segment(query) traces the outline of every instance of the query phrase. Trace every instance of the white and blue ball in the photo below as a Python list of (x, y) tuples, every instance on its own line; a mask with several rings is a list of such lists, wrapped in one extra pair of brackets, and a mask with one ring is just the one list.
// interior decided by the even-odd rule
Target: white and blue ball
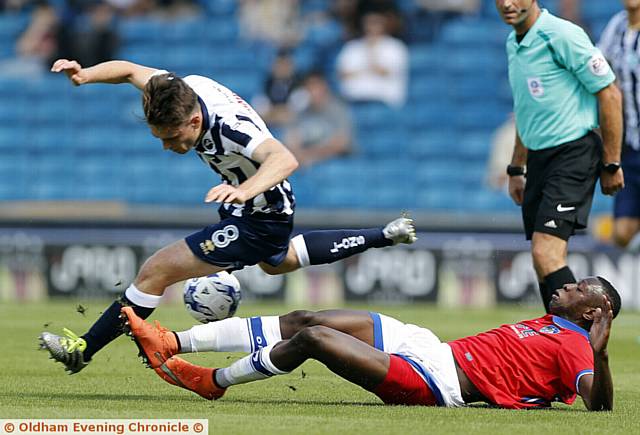
[(190, 279), (185, 282), (184, 289), (184, 300), (186, 308), (190, 315), (200, 322), (205, 323), (221, 320), (233, 316), (236, 311), (241, 300), (241, 293), (240, 284), (236, 277), (227, 272), (223, 271), (208, 276)]

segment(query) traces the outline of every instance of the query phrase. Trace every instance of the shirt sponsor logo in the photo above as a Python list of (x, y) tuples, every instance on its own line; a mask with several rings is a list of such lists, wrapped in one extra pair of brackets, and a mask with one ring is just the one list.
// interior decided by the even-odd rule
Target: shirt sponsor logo
[(591, 73), (597, 76), (604, 76), (608, 73), (610, 69), (609, 65), (603, 56), (599, 53), (592, 55), (588, 63)]
[(554, 325), (548, 325), (540, 329), (540, 333), (549, 334), (556, 334), (560, 333), (560, 332), (559, 328)]
[(534, 78), (529, 78), (527, 79), (528, 87), (530, 93), (532, 97), (537, 98), (541, 98), (544, 94), (544, 87), (543, 87), (541, 79), (537, 77), (532, 77)]

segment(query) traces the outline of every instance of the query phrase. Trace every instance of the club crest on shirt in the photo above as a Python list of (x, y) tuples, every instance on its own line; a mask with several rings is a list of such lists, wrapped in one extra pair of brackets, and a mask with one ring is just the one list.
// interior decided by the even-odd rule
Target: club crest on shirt
[(538, 77), (527, 78), (528, 88), (530, 93), (532, 97), (537, 98), (541, 98), (544, 94), (544, 87), (543, 87), (541, 79)]
[[(202, 145), (205, 151), (210, 151), (214, 148), (214, 144), (213, 140), (209, 137), (205, 136), (202, 140)], [(209, 133), (206, 134), (209, 135)]]
[(540, 329), (540, 333), (551, 334), (556, 334), (560, 333), (560, 329), (554, 325), (548, 325)]
[(604, 76), (608, 73), (610, 68), (608, 63), (601, 53), (595, 53), (590, 59), (588, 63), (590, 71), (597, 76)]

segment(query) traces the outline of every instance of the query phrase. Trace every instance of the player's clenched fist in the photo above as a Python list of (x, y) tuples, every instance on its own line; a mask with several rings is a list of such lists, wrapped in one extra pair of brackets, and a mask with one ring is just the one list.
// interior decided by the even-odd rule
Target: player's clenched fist
[(75, 86), (79, 86), (87, 81), (86, 77), (84, 76), (82, 67), (77, 61), (64, 59), (60, 59), (55, 61), (50, 70), (57, 73), (64, 72), (70, 80)]

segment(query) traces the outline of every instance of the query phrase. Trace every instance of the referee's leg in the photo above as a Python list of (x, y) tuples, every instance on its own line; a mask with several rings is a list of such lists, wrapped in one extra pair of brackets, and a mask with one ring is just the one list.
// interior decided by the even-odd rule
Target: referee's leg
[(557, 236), (538, 231), (534, 231), (532, 238), (532, 254), (534, 267), (540, 284), (540, 291), (545, 309), (548, 313), (551, 297), (556, 289), (562, 288), (565, 284), (575, 282), (575, 278), (571, 270), (567, 264), (567, 253), (568, 245), (567, 240)]

